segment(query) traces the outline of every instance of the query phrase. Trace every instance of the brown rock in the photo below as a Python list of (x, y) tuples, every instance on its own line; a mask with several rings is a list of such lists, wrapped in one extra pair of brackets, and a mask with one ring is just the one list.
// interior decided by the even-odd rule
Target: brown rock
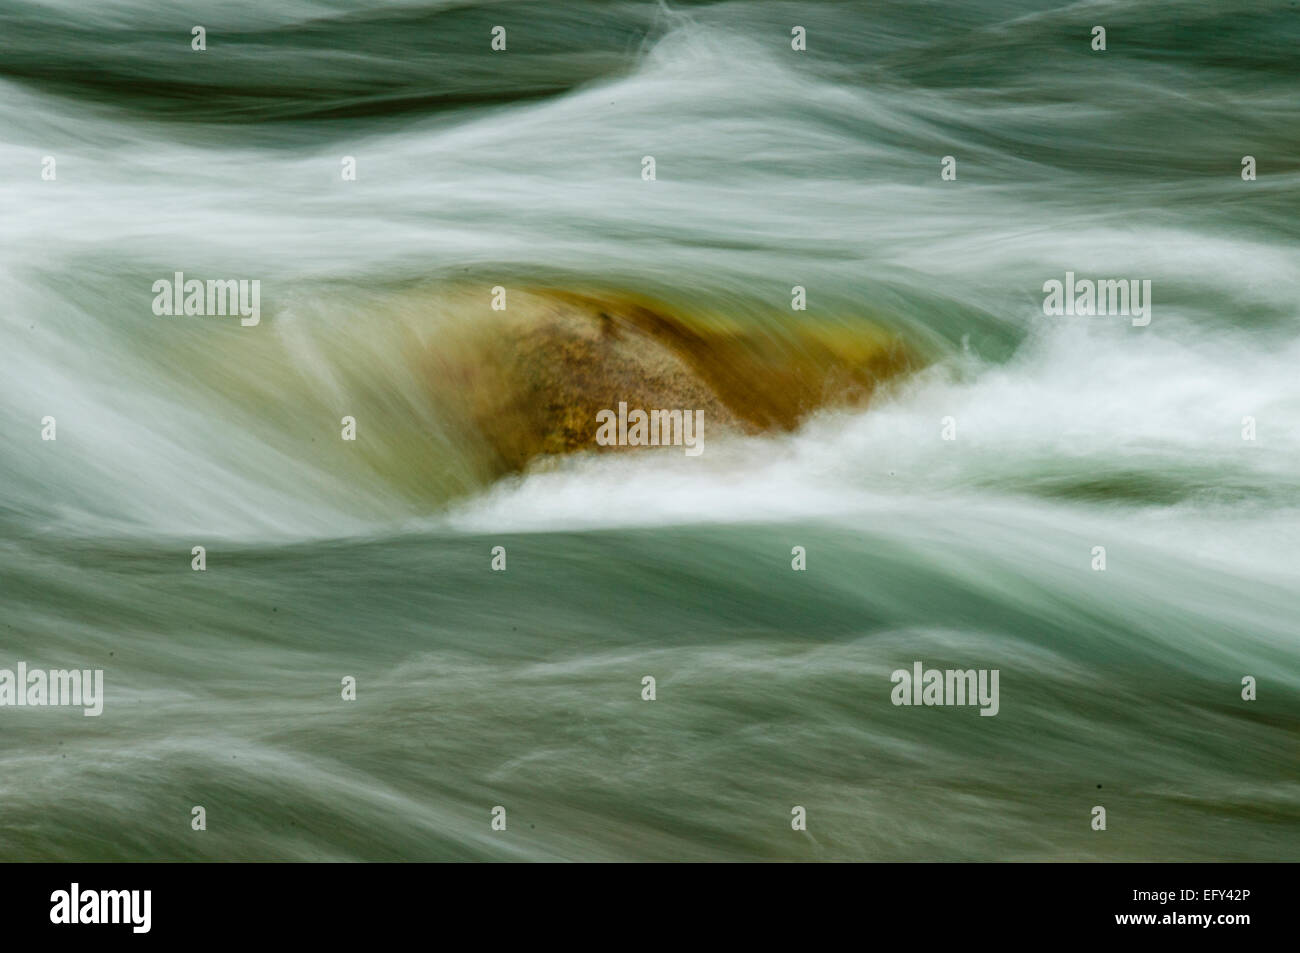
[[(899, 341), (862, 325), (789, 329), (786, 316), (775, 316), (755, 327), (724, 327), (722, 322), (673, 316), (660, 304), (605, 294), (511, 290), (506, 312), (491, 312), (481, 292), (448, 302), (443, 314), (466, 314), (438, 331), (436, 348), (425, 355), (425, 371), (435, 402), (465, 427), (467, 437), (482, 440), (492, 460), (490, 467), (506, 473), (521, 470), (536, 456), (602, 449), (595, 442), (597, 412), (626, 402), (629, 408), (702, 410), (709, 435), (792, 428), (820, 406), (864, 403), (878, 384), (913, 365)], [(609, 448), (654, 453), (651, 448)]]

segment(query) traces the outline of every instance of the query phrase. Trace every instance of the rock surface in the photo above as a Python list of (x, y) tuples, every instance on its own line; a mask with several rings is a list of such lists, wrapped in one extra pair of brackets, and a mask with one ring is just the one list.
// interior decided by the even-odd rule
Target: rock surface
[(668, 314), (662, 307), (614, 296), (511, 290), (506, 311), (496, 312), (476, 304), (473, 319), (458, 320), (439, 330), (437, 350), (428, 354), (427, 376), (436, 402), (489, 445), (501, 472), (519, 471), (537, 456), (588, 450), (654, 451), (643, 448), (600, 447), (596, 443), (597, 413), (626, 401), (629, 409), (701, 409), (710, 438), (726, 432), (755, 432), (793, 428), (808, 414), (827, 405), (862, 405), (880, 382), (913, 366), (897, 340), (855, 328), (785, 330), (775, 322), (764, 330), (712, 327)]

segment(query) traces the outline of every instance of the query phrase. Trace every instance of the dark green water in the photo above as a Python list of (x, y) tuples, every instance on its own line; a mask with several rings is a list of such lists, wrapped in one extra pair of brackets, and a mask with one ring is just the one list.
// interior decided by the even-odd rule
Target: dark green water
[[(1300, 87), (1294, 67), (1298, 4), (1132, 3), (1113, 8), (1032, 3), (435, 4), (317, 3), (40, 5), (0, 1), (0, 667), (103, 669), (105, 709), (0, 707), (0, 860), (1295, 860), (1300, 853), (1300, 311)], [(535, 282), (607, 286), (725, 313), (758, 335), (803, 284), (810, 306), (788, 320), (850, 327), (863, 315), (903, 335), (936, 362), (862, 412), (825, 412), (794, 435), (708, 439), (705, 452), (578, 456), (490, 485), (406, 357), (461, 314), (436, 288)], [(150, 283), (175, 272), (262, 280), (262, 321), (153, 315)], [(1153, 320), (1045, 318), (1042, 285), (1065, 274), (1153, 280)], [(891, 705), (892, 671), (925, 667), (1000, 671), (999, 709)], [(338, 440), (342, 413), (360, 421), (356, 448)], [(189, 49), (190, 25), (207, 22), (208, 50)], [(1088, 48), (1094, 22), (1109, 26), (1105, 53)], [(508, 27), (508, 52), (490, 52), (492, 25)], [(794, 24), (808, 28), (807, 53), (789, 49)], [(341, 156), (358, 158), (358, 180), (340, 181)], [(1257, 157), (1258, 180), (1241, 180), (1241, 156)], [(657, 157), (658, 181), (641, 180), (642, 156)], [(958, 158), (957, 180), (940, 180), (942, 156)], [(207, 547), (207, 571), (190, 570), (194, 545)], [(57, 440), (41, 441), (43, 416), (58, 418)], [(492, 547), (506, 547), (507, 571), (491, 571)], [(57, 157), (57, 180), (40, 179), (44, 155)]]

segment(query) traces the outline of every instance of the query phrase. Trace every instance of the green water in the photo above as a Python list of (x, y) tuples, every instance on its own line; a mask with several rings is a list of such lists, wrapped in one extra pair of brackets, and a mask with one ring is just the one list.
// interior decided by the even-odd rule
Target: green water
[[(0, 1), (0, 667), (103, 669), (104, 714), (68, 707), (0, 707), (0, 860), (1295, 860), (1300, 853), (1300, 312), (1298, 5), (1136, 2), (1115, 8), (1031, 3), (468, 4), (232, 3), (218, 10), (140, 0), (88, 7)], [(705, 454), (579, 455), (494, 483), (409, 360), (461, 312), (439, 291), (448, 283), (603, 286), (728, 315), (754, 335), (776, 334), (772, 314), (850, 329), (866, 318), (902, 335), (935, 363), (860, 411), (825, 411), (792, 435), (708, 436)], [(1153, 322), (1043, 317), (1042, 284), (1065, 274), (1153, 280)], [(262, 280), (262, 322), (151, 314), (151, 282), (174, 273)], [(999, 671), (999, 708), (892, 705), (891, 672), (924, 667)], [(338, 440), (341, 414), (360, 421), (356, 447)], [(509, 51), (492, 58), (489, 28), (507, 26)], [(1094, 21), (1109, 25), (1106, 53), (1088, 49)], [(207, 23), (208, 51), (189, 50), (191, 24)], [(794, 284), (808, 287), (809, 311), (787, 312)], [(792, 25), (808, 28), (808, 52), (790, 50)], [(357, 182), (339, 180), (344, 155), (358, 157)], [(1240, 179), (1244, 154), (1259, 160), (1258, 181)], [(640, 179), (645, 154), (657, 156), (658, 181)], [(40, 440), (43, 416), (58, 418), (57, 440)], [(58, 158), (57, 180), (39, 178), (45, 154)], [(941, 181), (940, 158), (952, 154), (959, 178)]]

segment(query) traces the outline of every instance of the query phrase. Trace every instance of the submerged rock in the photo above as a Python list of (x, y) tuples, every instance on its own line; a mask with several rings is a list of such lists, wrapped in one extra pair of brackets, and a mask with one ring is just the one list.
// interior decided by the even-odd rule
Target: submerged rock
[(628, 408), (701, 411), (710, 435), (792, 429), (811, 412), (826, 406), (863, 404), (879, 383), (914, 365), (897, 338), (856, 325), (788, 327), (780, 318), (744, 327), (705, 317), (683, 318), (658, 304), (609, 295), (510, 290), (507, 310), (494, 312), (484, 303), (440, 329), (436, 348), (427, 352), (425, 370), (435, 402), (487, 444), (501, 472), (519, 471), (538, 456), (607, 449), (597, 444), (598, 413), (626, 404)]

